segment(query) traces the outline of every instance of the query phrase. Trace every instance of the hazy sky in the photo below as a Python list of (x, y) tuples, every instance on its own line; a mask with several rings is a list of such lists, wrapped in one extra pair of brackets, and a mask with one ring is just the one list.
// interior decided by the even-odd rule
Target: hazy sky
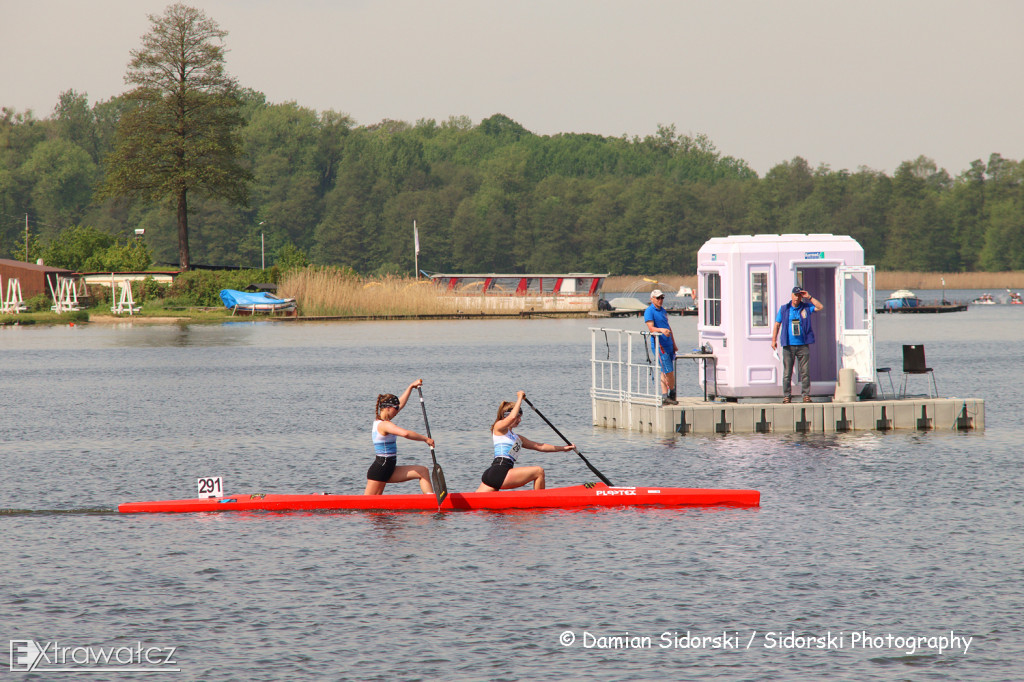
[[(745, 159), (759, 174), (796, 156), (837, 169), (865, 166), (891, 174), (901, 162), (925, 154), (954, 175), (995, 151), (1012, 160), (1024, 159), (1024, 0), (619, 0), (274, 0), (196, 0), (185, 3), (202, 9), (227, 32), (227, 69), (242, 85), (264, 92), (270, 102), (292, 101), (319, 111), (331, 109), (349, 114), (361, 126), (387, 118), (408, 121), (464, 115), (477, 122), (495, 113), (504, 113), (534, 133), (585, 132), (611, 136), (653, 134), (659, 124), (675, 125), (679, 133), (708, 135), (721, 153)], [(162, 0), (0, 0), (0, 105), (49, 117), (61, 91), (74, 89), (96, 103), (123, 92), (129, 53), (149, 29), (148, 14), (161, 14), (169, 3)]]

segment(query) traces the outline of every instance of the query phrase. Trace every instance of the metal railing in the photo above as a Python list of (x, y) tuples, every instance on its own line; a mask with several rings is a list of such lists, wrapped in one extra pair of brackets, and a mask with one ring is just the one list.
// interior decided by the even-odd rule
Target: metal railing
[[(662, 405), (661, 388), (661, 367), (657, 360), (660, 349), (660, 333), (617, 329), (591, 328), (591, 365), (592, 375), (591, 398), (597, 399), (658, 406)], [(650, 339), (653, 335), (656, 345), (653, 351), (650, 346)]]

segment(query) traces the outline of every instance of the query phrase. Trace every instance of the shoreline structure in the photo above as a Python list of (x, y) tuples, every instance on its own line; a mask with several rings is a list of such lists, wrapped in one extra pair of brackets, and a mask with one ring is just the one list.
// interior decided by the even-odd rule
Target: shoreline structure
[[(588, 311), (533, 311), (505, 312), (473, 310), (451, 310), (451, 306), (440, 306), (423, 280), (399, 280), (391, 282), (401, 288), (385, 293), (385, 282), (374, 282), (348, 287), (349, 291), (341, 295), (344, 301), (339, 310), (331, 305), (319, 306), (306, 299), (308, 294), (324, 285), (330, 290), (333, 286), (325, 282), (302, 282), (304, 291), (281, 292), (286, 296), (299, 298), (303, 314), (297, 317), (261, 316), (247, 319), (301, 321), (447, 319), (523, 319), (539, 317), (576, 317), (585, 315)], [(1024, 289), (1024, 271), (949, 273), (929, 273), (898, 271), (876, 271), (876, 290), (901, 289), (993, 290)], [(154, 309), (150, 315), (142, 314), (119, 316), (103, 313), (90, 315), (87, 320), (78, 318), (72, 322), (105, 324), (131, 322), (150, 324), (219, 322), (232, 318), (230, 312), (206, 308), (176, 314), (168, 309)], [(634, 290), (645, 293), (652, 288), (675, 289), (681, 286), (696, 288), (697, 275), (662, 275), (652, 278), (636, 275), (616, 275), (605, 278), (601, 293)], [(49, 313), (0, 316), (0, 325), (37, 324), (64, 324), (67, 320)], [(281, 289), (289, 289), (287, 279)]]

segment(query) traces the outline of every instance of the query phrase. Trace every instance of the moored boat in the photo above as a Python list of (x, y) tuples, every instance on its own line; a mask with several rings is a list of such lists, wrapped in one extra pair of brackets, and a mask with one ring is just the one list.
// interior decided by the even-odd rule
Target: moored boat
[(894, 291), (884, 302), (884, 308), (889, 309), (896, 309), (918, 307), (921, 305), (921, 300), (914, 292), (904, 289)]
[(207, 498), (124, 503), (118, 506), (119, 513), (259, 511), (360, 510), (389, 511), (454, 511), (646, 506), (672, 507), (695, 506), (727, 506), (746, 507), (759, 506), (760, 494), (757, 490), (653, 487), (610, 487), (602, 483), (536, 490), (519, 490), (477, 493), (449, 493), (439, 510), (433, 494), (354, 495), (315, 494), (295, 495), (267, 494), (260, 493)]
[(584, 312), (597, 310), (602, 283), (608, 274), (578, 273), (552, 274), (512, 274), (490, 273), (462, 274), (434, 273), (429, 278), (437, 287), (442, 297), (454, 303), (465, 301), (483, 310), (498, 312), (538, 311), (545, 312)]
[(247, 292), (225, 289), (219, 292), (221, 299), (225, 306), (235, 313), (291, 313), (296, 310), (297, 304), (294, 298), (283, 299), (275, 297), (265, 292)]

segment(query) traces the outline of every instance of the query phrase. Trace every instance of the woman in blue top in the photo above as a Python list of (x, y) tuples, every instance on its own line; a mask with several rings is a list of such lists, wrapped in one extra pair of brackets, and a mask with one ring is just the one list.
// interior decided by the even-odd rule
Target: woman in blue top
[(526, 393), (519, 390), (515, 403), (504, 401), (499, 406), (496, 419), (492, 426), (492, 440), (494, 444), (494, 461), (481, 477), (482, 483), (475, 492), (495, 492), (502, 489), (510, 489), (524, 486), (532, 481), (535, 489), (545, 489), (545, 472), (541, 466), (528, 466), (513, 468), (521, 449), (525, 448), (543, 452), (564, 452), (574, 450), (574, 445), (557, 446), (545, 443), (537, 443), (515, 433), (512, 429), (521, 423), (522, 415), (521, 405)]
[(419, 465), (397, 466), (397, 436), (426, 443), (433, 448), (435, 444), (432, 439), (415, 432), (397, 426), (392, 421), (406, 404), (413, 389), (422, 386), (422, 378), (411, 383), (399, 398), (392, 394), (378, 394), (376, 409), (376, 419), (373, 423), (371, 436), (375, 452), (375, 459), (367, 472), (367, 483), (364, 495), (378, 495), (383, 493), (386, 484), (418, 479), (422, 493), (433, 494), (429, 473), (426, 467)]

